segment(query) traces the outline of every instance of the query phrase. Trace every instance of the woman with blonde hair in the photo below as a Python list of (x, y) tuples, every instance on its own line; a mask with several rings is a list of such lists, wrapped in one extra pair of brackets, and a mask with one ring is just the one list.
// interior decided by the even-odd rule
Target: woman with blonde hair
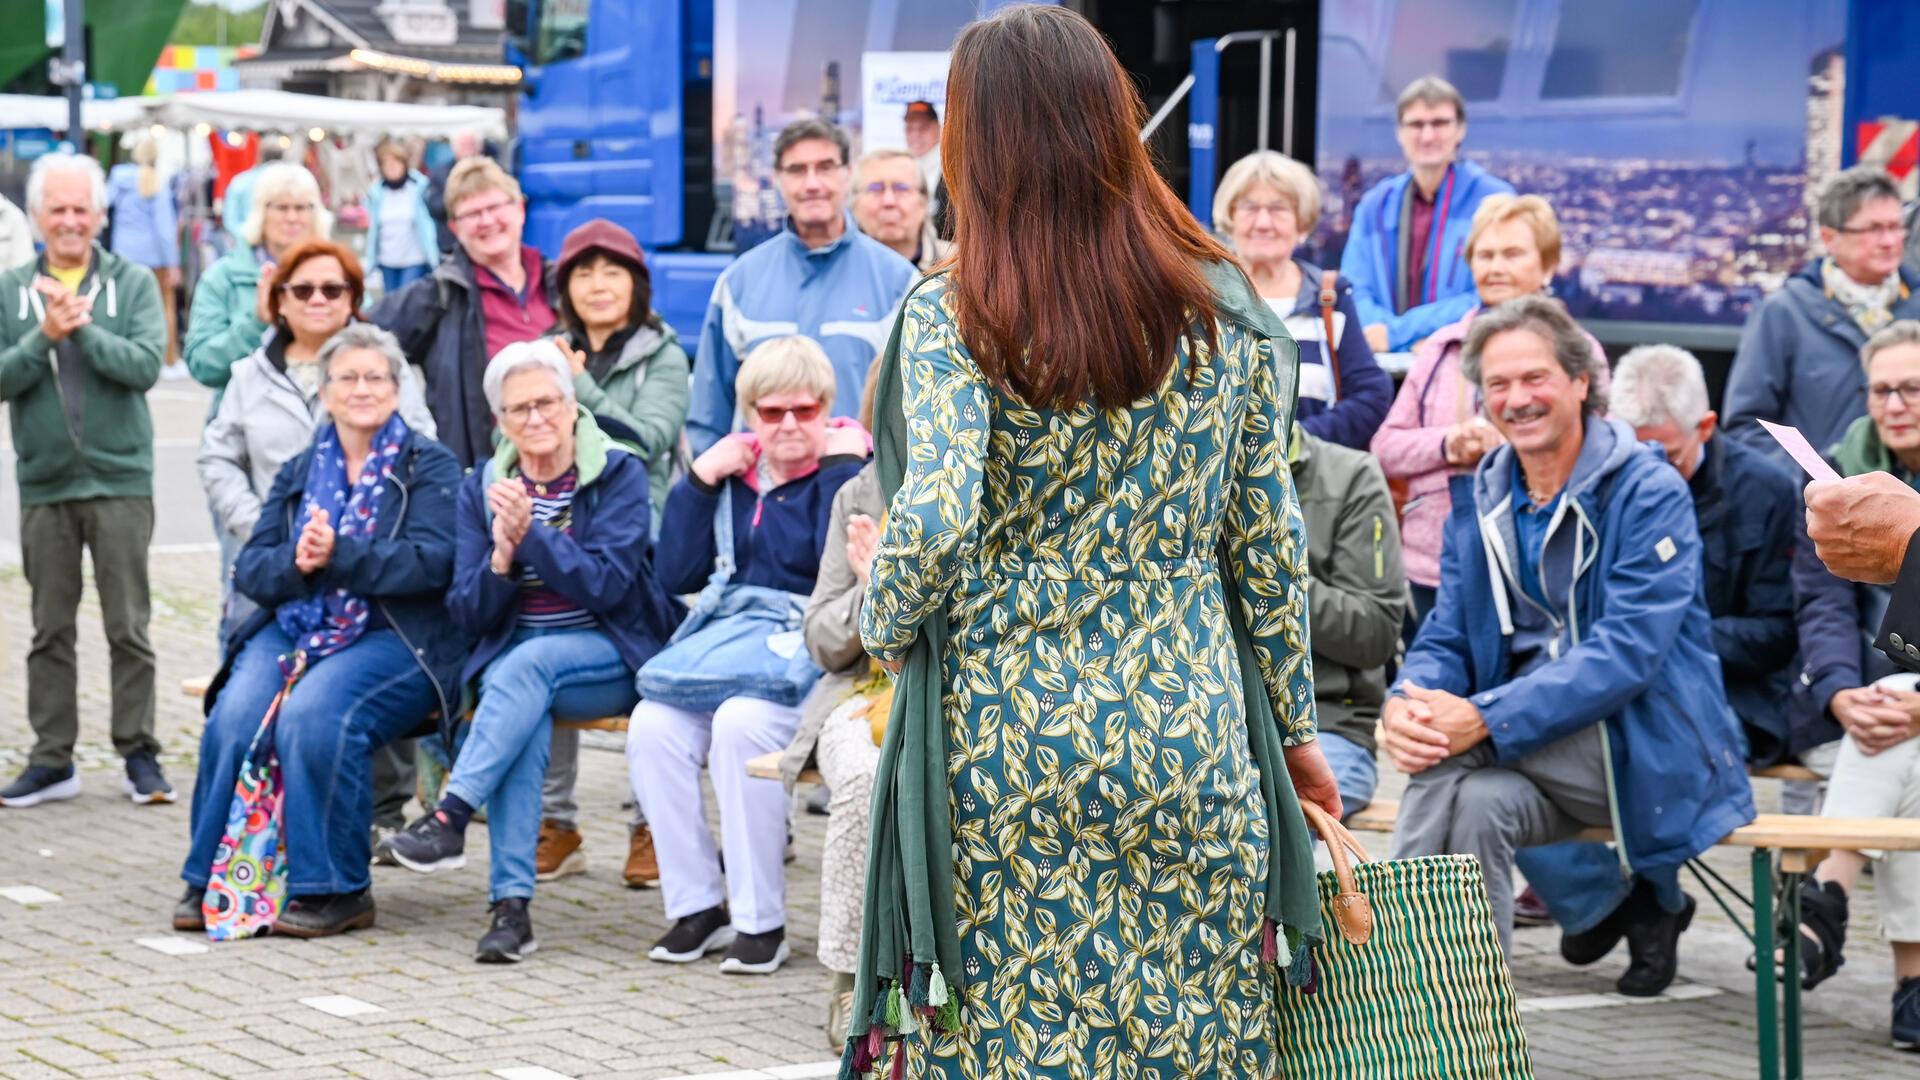
[(166, 377), (184, 377), (185, 372), (178, 367), (179, 353), (176, 320), (176, 292), (180, 284), (180, 250), (177, 205), (164, 177), (158, 171), (159, 145), (151, 135), (141, 137), (132, 150), (131, 161), (115, 165), (108, 176), (108, 199), (112, 222), (111, 251), (153, 270), (160, 286), (167, 329)]

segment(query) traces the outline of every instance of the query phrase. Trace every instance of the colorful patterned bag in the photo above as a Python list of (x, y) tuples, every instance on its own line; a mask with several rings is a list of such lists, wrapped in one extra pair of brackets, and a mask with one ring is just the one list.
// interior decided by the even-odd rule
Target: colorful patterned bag
[[(1313, 953), (1315, 977), (1305, 988), (1279, 990), (1279, 1076), (1285, 1080), (1532, 1080), (1533, 1073), (1507, 965), (1500, 948), (1478, 859), (1463, 854), (1373, 863), (1351, 833), (1320, 808), (1302, 800), (1309, 824), (1326, 840), (1336, 869), (1318, 876), (1323, 910), (1331, 934)], [(1360, 857), (1358, 867), (1348, 860), (1349, 850)]]
[(270, 704), (240, 769), (225, 834), (215, 854), (202, 907), (207, 936), (214, 941), (237, 940), (269, 933), (284, 906), (287, 874), (283, 821), (284, 784), (274, 745), (274, 728), (282, 705), (307, 665), (304, 650), (278, 658), (286, 683)]

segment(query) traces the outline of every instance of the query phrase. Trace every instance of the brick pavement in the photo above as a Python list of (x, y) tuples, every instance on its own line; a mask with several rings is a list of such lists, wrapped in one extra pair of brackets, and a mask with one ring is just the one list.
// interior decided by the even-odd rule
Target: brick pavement
[[(0, 814), (0, 888), (30, 884), (61, 895), (59, 902), (26, 907), (0, 899), (0, 1077), (371, 1077), (459, 1076), (660, 1078), (702, 1073), (753, 1077), (818, 1075), (799, 1066), (832, 1060), (823, 1033), (826, 976), (813, 956), (821, 819), (800, 817), (791, 885), (794, 962), (773, 978), (722, 977), (713, 963), (676, 967), (649, 963), (643, 951), (665, 927), (658, 892), (621, 888), (623, 760), (612, 752), (583, 754), (582, 801), (590, 874), (543, 888), (534, 906), (540, 953), (515, 968), (482, 968), (468, 959), (485, 919), (484, 840), (475, 833), (478, 858), (464, 872), (425, 877), (390, 868), (375, 871), (380, 925), (370, 932), (313, 942), (269, 938), (173, 957), (136, 943), (137, 939), (197, 940), (166, 930), (184, 838), (186, 805), (139, 809), (124, 802), (105, 730), (105, 651), (90, 593), (81, 633), (84, 795), (74, 802)], [(1625, 963), (1620, 955), (1583, 972), (1560, 963), (1551, 931), (1520, 930), (1515, 969), (1538, 1074), (1541, 1078), (1753, 1077), (1752, 1001), (1743, 940), (1703, 898), (1701, 915), (1684, 944), (1688, 1000), (1559, 1009), (1573, 996), (1605, 993)], [(1809, 1000), (1810, 1077), (1920, 1076), (1920, 1059), (1884, 1049), (1890, 967), (1873, 934), (1870, 899), (1858, 906), (1849, 966)], [(198, 727), (198, 707), (175, 692), (181, 678), (211, 670), (214, 566), (209, 554), (156, 556), (154, 637), (160, 654), (160, 728), (172, 777), (186, 792)], [(0, 773), (14, 774), (29, 742), (24, 717), (27, 591), (16, 567), (0, 564)], [(324, 995), (349, 995), (382, 1011), (340, 1019), (299, 1003)], [(1745, 878), (1744, 852), (1714, 858), (1736, 883)]]

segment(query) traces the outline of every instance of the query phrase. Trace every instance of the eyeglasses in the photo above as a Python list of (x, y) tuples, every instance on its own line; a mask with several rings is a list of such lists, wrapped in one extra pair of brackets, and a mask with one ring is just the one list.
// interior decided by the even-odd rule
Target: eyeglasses
[(525, 402), (504, 407), (502, 411), (505, 418), (517, 425), (524, 425), (536, 412), (545, 420), (552, 420), (557, 416), (564, 399), (557, 396), (545, 396)]
[(1844, 235), (1867, 235), (1877, 237), (1898, 238), (1907, 232), (1906, 226), (1898, 221), (1891, 223), (1878, 223), (1855, 227), (1840, 226), (1835, 231)]
[(378, 390), (395, 382), (393, 375), (381, 372), (347, 372), (338, 374), (328, 374), (327, 382), (342, 384), (351, 388), (363, 385), (373, 390)]
[(779, 171), (789, 179), (800, 180), (812, 176), (824, 178), (832, 177), (845, 167), (842, 163), (834, 161), (822, 161), (824, 162), (804, 163), (798, 162), (780, 166)]
[(865, 185), (863, 189), (865, 193), (875, 196), (879, 196), (891, 191), (895, 196), (903, 198), (918, 191), (918, 187), (910, 183), (898, 181), (892, 182), (875, 182)]
[(315, 206), (310, 202), (272, 202), (267, 204), (266, 209), (277, 213), (294, 216), (306, 216), (312, 214)]
[(1399, 126), (1404, 130), (1416, 133), (1432, 132), (1441, 133), (1451, 129), (1458, 122), (1453, 118), (1441, 118), (1441, 119), (1407, 121), (1400, 121)]
[(1904, 407), (1913, 408), (1920, 404), (1920, 381), (1909, 381), (1898, 384), (1872, 384), (1868, 390), (1869, 398), (1875, 406), (1884, 407), (1894, 398), (1898, 397)]
[(1249, 221), (1257, 220), (1262, 213), (1275, 220), (1283, 218), (1293, 218), (1297, 216), (1293, 206), (1285, 203), (1264, 204), (1238, 203), (1233, 207), (1233, 216)]
[(821, 411), (821, 404), (816, 403), (807, 405), (787, 407), (756, 405), (755, 410), (762, 423), (771, 426), (782, 424), (787, 415), (791, 414), (797, 423), (807, 423), (816, 419)]
[(453, 215), (451, 219), (454, 223), (465, 224), (476, 223), (484, 218), (491, 217), (497, 221), (504, 220), (510, 208), (517, 204), (510, 199), (469, 210)]
[(350, 292), (348, 284), (342, 282), (335, 281), (321, 283), (303, 282), (280, 285), (281, 291), (290, 295), (297, 301), (304, 303), (309, 301), (317, 290), (327, 302), (337, 301)]

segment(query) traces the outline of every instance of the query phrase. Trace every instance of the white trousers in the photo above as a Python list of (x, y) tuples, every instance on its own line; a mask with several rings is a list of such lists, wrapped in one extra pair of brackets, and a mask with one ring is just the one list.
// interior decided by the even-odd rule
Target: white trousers
[[(784, 859), (787, 843), (788, 797), (779, 779), (750, 778), (745, 770), (750, 759), (788, 746), (797, 728), (801, 711), (758, 699), (735, 696), (711, 714), (696, 713), (645, 700), (636, 707), (627, 733), (627, 755), (633, 791), (652, 828), (667, 918), (677, 920), (728, 903), (733, 927), (741, 933), (761, 933), (785, 926)], [(718, 851), (708, 822), (700, 781), (700, 769), (709, 766), (720, 811), (723, 844), (727, 860), (724, 889)]]
[[(1849, 735), (1842, 740), (1822, 815), (1830, 817), (1920, 818), (1920, 737), (1910, 738), (1876, 755), (1866, 755)], [(1896, 942), (1920, 942), (1920, 852), (1866, 852), (1878, 860), (1875, 878), (1882, 936)]]

